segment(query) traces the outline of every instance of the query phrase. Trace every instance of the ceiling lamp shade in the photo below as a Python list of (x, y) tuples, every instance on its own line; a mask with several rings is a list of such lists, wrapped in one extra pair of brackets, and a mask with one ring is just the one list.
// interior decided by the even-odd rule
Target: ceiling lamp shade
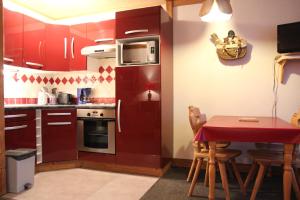
[(200, 15), (202, 21), (209, 22), (221, 21), (225, 21), (230, 19), (232, 15), (232, 8), (230, 4), (230, 0), (205, 0), (202, 5), (199, 15)]

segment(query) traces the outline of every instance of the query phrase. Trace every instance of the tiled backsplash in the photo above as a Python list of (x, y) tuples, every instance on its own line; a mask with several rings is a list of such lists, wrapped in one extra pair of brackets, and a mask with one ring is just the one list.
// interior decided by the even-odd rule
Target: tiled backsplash
[(43, 87), (47, 87), (50, 92), (52, 88), (57, 88), (57, 91), (62, 92), (71, 93), (76, 99), (77, 92), (77, 88), (92, 88), (92, 101), (96, 103), (114, 103), (115, 99), (115, 59), (103, 59), (98, 65), (93, 67), (93, 70), (83, 71), (57, 72), (53, 72), (29, 69), (18, 67), (8, 66), (4, 65), (4, 100), (6, 104), (32, 104), (37, 103), (37, 98), (39, 90)]

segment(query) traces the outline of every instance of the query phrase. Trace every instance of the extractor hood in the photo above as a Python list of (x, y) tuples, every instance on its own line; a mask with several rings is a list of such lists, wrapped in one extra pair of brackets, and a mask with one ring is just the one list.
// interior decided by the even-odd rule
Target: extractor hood
[(104, 44), (100, 45), (88, 46), (81, 49), (81, 54), (85, 56), (88, 56), (100, 59), (103, 58), (115, 58), (116, 56), (116, 45), (114, 44)]

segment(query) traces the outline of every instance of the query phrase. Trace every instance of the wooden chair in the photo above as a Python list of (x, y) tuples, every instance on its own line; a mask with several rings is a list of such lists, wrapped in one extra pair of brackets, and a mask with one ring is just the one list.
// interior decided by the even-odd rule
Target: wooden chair
[[(241, 151), (237, 150), (229, 149), (225, 149), (228, 145), (228, 143), (219, 143), (217, 148), (215, 157), (218, 164), (221, 176), (222, 184), (225, 192), (226, 200), (230, 199), (229, 189), (227, 176), (226, 169), (226, 163), (231, 162), (235, 176), (241, 188), (242, 193), (245, 195), (246, 193), (241, 177), (235, 162), (235, 158), (241, 154)], [(191, 185), (188, 192), (188, 196), (191, 196), (192, 194), (198, 178), (202, 164), (204, 159), (208, 159), (208, 153), (209, 151), (206, 143), (203, 143), (196, 141), (193, 142), (194, 151), (194, 155), (192, 165), (188, 177), (188, 181), (193, 177)], [(201, 120), (201, 114), (199, 108), (191, 106), (189, 106), (189, 120), (192, 129), (195, 135), (202, 126), (205, 122)], [(208, 164), (206, 168), (205, 182), (208, 182)]]
[[(253, 177), (256, 171), (257, 166), (259, 166), (258, 174), (257, 174), (254, 187), (253, 188), (251, 195), (250, 200), (254, 200), (262, 183), (265, 173), (268, 167), (272, 165), (282, 165), (284, 164), (283, 153), (283, 148), (281, 148), (281, 151), (278, 151), (278, 145), (275, 145), (275, 148), (267, 150), (249, 150), (248, 153), (252, 159), (253, 163), (247, 176), (244, 185), (246, 189), (253, 178)], [(295, 174), (295, 170), (293, 168), (292, 170), (292, 185), (294, 190), (298, 200), (299, 198), (300, 200), (300, 192), (299, 190), (297, 178)], [(292, 124), (296, 126), (300, 127), (299, 123), (300, 119), (300, 110), (299, 113), (297, 113), (293, 114), (291, 121)], [(297, 156), (294, 156), (293, 161), (293, 163), (292, 163), (294, 167), (299, 166), (300, 162), (300, 160), (295, 157)], [(270, 144), (270, 147), (272, 147), (272, 144)]]

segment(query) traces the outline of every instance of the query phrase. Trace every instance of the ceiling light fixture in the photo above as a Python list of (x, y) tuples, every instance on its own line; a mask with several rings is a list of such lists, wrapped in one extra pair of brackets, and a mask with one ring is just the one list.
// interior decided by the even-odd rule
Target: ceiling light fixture
[(202, 4), (199, 15), (201, 16), (201, 20), (207, 22), (226, 21), (230, 19), (232, 15), (232, 8), (230, 4), (230, 0), (205, 0)]

